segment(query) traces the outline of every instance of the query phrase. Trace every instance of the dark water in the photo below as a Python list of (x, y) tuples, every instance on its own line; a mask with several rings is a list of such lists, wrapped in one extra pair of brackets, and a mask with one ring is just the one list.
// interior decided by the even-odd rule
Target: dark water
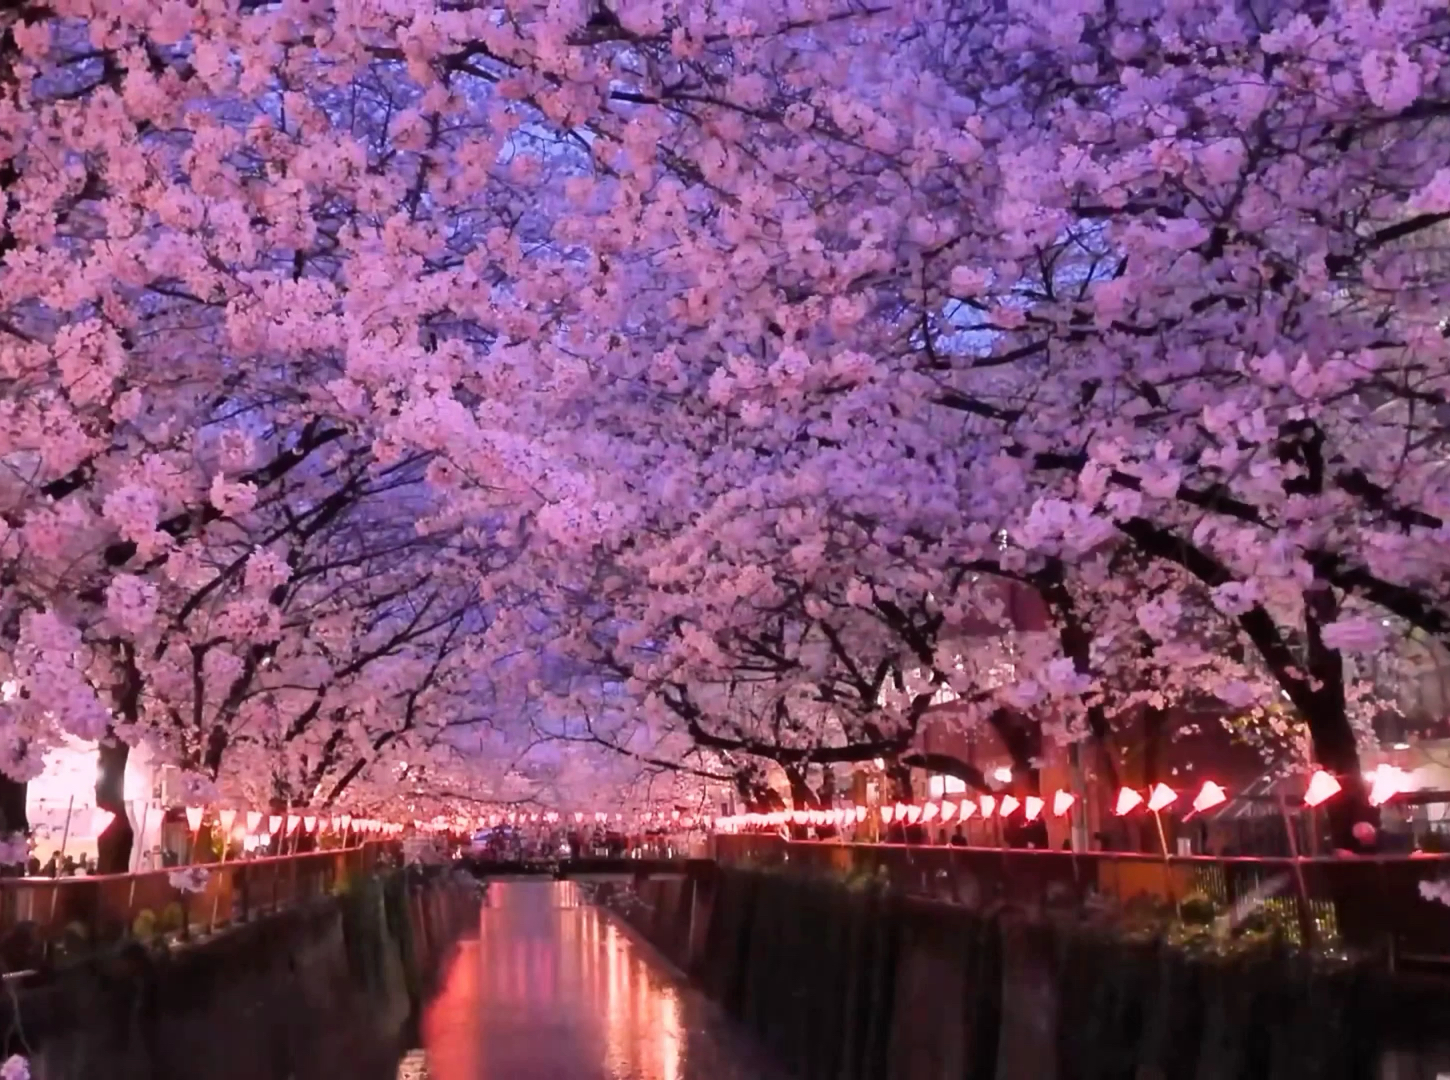
[(781, 1080), (734, 1033), (728, 1020), (694, 991), (680, 982), (604, 912), (583, 902), (573, 882), (493, 882), (477, 940), (463, 946), (421, 1024), (425, 1053), (404, 1062), (399, 1077), (434, 1080)]

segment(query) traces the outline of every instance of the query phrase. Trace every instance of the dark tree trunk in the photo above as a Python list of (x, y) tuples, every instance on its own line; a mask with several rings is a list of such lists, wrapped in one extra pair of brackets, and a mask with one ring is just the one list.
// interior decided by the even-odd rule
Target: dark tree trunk
[(890, 801), (898, 801), (909, 804), (915, 801), (910, 768), (904, 761), (892, 761), (887, 764), (887, 776), (891, 782)]
[(1338, 601), (1332, 589), (1321, 582), (1304, 593), (1306, 618), (1308, 671), (1313, 682), (1298, 690), (1295, 703), (1309, 728), (1315, 761), (1338, 780), (1342, 790), (1325, 804), (1333, 847), (1356, 852), (1367, 850), (1354, 834), (1355, 826), (1363, 821), (1378, 830), (1381, 815), (1369, 802), (1369, 787), (1364, 780), (1355, 734), (1349, 720), (1344, 683), (1344, 668), (1342, 654), (1324, 644), (1321, 628), (1339, 617)]
[[(27, 799), (27, 783), (18, 782), (0, 773), (0, 833), (7, 834), (19, 832), (28, 834), (29, 828), (26, 805)], [(21, 876), (25, 871), (25, 867), (22, 863), (12, 866), (0, 867), (0, 876)]]
[(130, 824), (124, 797), (124, 778), (130, 747), (109, 730), (98, 746), (98, 769), (95, 793), (97, 807), (114, 815), (113, 819), (97, 839), (98, 853), (97, 872), (101, 874), (128, 873), (135, 838)]
[(0, 773), (0, 833), (28, 832), (29, 828), (26, 804), (28, 784), (22, 782), (18, 782)]
[(1040, 774), (1037, 763), (1041, 755), (1041, 728), (1028, 717), (1009, 709), (999, 707), (989, 715), (988, 722), (1008, 752), (1012, 762), (1012, 790), (1022, 796), (1040, 794)]

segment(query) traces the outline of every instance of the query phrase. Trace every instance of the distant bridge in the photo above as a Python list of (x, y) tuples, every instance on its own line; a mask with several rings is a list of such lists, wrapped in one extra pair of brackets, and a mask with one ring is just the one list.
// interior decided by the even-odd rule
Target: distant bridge
[(458, 860), (461, 867), (479, 878), (529, 876), (551, 877), (557, 879), (599, 876), (622, 876), (645, 877), (663, 874), (685, 874), (695, 865), (709, 860), (685, 858), (654, 858), (590, 857), (524, 860), (502, 860), (470, 855)]

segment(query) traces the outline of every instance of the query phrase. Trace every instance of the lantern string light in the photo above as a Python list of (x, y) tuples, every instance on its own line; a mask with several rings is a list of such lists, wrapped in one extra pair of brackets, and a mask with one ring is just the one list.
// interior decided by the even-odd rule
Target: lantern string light
[(1409, 776), (1401, 769), (1387, 763), (1382, 763), (1370, 774), (1371, 790), (1368, 796), (1368, 800), (1372, 806), (1381, 806), (1397, 795), (1409, 789)]
[(1143, 796), (1137, 791), (1128, 787), (1122, 787), (1119, 792), (1113, 812), (1118, 816), (1124, 816), (1143, 803)]
[(1227, 796), (1223, 788), (1212, 781), (1206, 781), (1195, 798), (1192, 806), (1193, 812), (1201, 813), (1220, 805), (1227, 801)]
[(1311, 777), (1303, 799), (1305, 804), (1310, 807), (1316, 807), (1329, 799), (1342, 790), (1340, 782), (1324, 770), (1317, 770)]
[(1153, 812), (1158, 813), (1174, 802), (1178, 797), (1177, 792), (1160, 782), (1155, 785), (1150, 793), (1148, 808)]

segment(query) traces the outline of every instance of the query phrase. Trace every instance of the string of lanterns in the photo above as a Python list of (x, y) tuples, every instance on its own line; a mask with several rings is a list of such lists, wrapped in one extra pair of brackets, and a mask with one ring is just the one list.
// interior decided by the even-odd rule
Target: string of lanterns
[[(325, 816), (310, 814), (267, 814), (253, 810), (243, 813), (231, 808), (220, 808), (215, 811), (215, 821), (224, 835), (232, 837), (237, 826), (238, 816), (242, 815), (242, 835), (247, 839), (264, 845), (274, 838), (329, 833), (341, 835), (351, 833), (366, 837), (384, 837), (399, 835), (404, 829), (403, 824), (375, 819), (356, 818), (348, 814)], [(208, 808), (204, 806), (186, 806), (184, 813), (189, 831), (195, 836), (200, 833)], [(261, 830), (265, 818), (266, 830)]]
[[(1020, 799), (1008, 793), (999, 797), (987, 794), (958, 801), (944, 800), (919, 805), (898, 803), (877, 807), (882, 824), (920, 825), (963, 823), (977, 816), (983, 821), (1008, 819), (1020, 809), (1026, 822), (1032, 822), (1041, 817), (1049, 803), (1035, 795)], [(781, 810), (768, 813), (748, 813), (716, 818), (716, 831), (735, 832), (748, 828), (794, 826), (840, 826), (863, 823), (870, 812), (866, 806), (850, 806), (830, 809), (802, 810)], [(1181, 794), (1162, 782), (1145, 792), (1126, 786), (1119, 789), (1113, 809), (1114, 814), (1123, 818), (1142, 806), (1157, 815), (1177, 802)], [(1381, 764), (1365, 778), (1370, 781), (1369, 802), (1376, 807), (1411, 789), (1409, 774), (1393, 765)], [(1320, 769), (1311, 775), (1303, 797), (1304, 804), (1313, 809), (1343, 791), (1339, 780)], [(1206, 781), (1192, 800), (1190, 814), (1201, 814), (1225, 803), (1230, 798), (1224, 787), (1212, 781)], [(1072, 792), (1058, 789), (1051, 799), (1051, 814), (1059, 819), (1070, 813), (1078, 798)]]
[[(926, 825), (1009, 819), (1020, 811), (1025, 822), (1035, 822), (1046, 812), (1059, 819), (1070, 814), (1077, 801), (1077, 795), (1059, 788), (1049, 801), (1039, 796), (990, 795), (929, 802), (919, 805), (899, 802), (875, 808), (883, 825)], [(378, 838), (398, 836), (406, 830), (406, 824), (348, 815), (278, 814), (218, 808), (215, 819), (224, 835), (231, 836), (241, 815), (248, 847), (265, 846), (275, 837), (351, 833)], [(648, 811), (630, 815), (633, 824), (649, 829), (691, 829), (712, 827), (719, 832), (735, 832), (748, 828), (796, 826), (844, 826), (864, 823), (871, 810), (862, 805), (825, 809), (802, 809), (723, 816), (713, 819), (673, 810)], [(512, 810), (473, 817), (438, 817), (410, 822), (416, 832), (445, 832), (564, 824), (623, 827), (627, 815), (620, 813), (574, 811), (566, 814), (553, 810), (527, 811)], [(1123, 818), (1141, 807), (1157, 815), (1177, 803), (1181, 794), (1162, 782), (1145, 791), (1125, 786), (1118, 790), (1112, 813)], [(1369, 802), (1376, 807), (1411, 789), (1409, 774), (1394, 766), (1383, 763), (1365, 777), (1370, 783)], [(1320, 769), (1311, 775), (1302, 799), (1306, 807), (1318, 807), (1342, 791), (1339, 780)], [(1221, 785), (1206, 780), (1191, 802), (1191, 814), (1201, 814), (1226, 802), (1230, 796)], [(187, 806), (184, 813), (191, 834), (199, 835), (208, 807)]]

